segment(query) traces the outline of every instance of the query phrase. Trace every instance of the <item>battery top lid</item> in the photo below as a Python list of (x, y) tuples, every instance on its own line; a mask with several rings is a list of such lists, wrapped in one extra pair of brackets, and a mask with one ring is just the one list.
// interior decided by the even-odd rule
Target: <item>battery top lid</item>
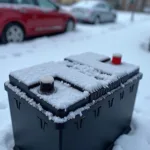
[[(126, 75), (131, 74), (136, 71), (139, 71), (139, 67), (134, 65), (122, 62), (122, 55), (118, 54), (114, 54), (111, 59), (107, 56), (97, 54), (90, 52), (72, 56), (65, 58), (65, 61), (59, 62), (50, 62), (38, 65), (20, 70), (15, 71), (10, 73), (10, 83), (12, 78), (23, 84), (24, 86), (28, 88), (40, 82), (40, 86), (35, 87), (30, 90), (40, 97), (48, 100), (55, 107), (64, 109), (73, 104), (89, 96), (93, 92), (103, 87), (107, 87), (111, 83)], [(43, 92), (47, 93), (43, 97)]]

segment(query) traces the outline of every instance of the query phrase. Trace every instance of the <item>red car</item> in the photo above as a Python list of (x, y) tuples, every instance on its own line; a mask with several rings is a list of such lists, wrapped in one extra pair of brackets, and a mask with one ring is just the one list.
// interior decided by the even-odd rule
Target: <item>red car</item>
[(7, 43), (8, 42), (19, 42), (23, 41), (26, 37), (28, 37), (47, 34), (48, 33), (60, 32), (65, 31), (70, 31), (74, 29), (75, 29), (76, 20), (75, 19), (72, 15), (62, 10), (58, 5), (53, 2), (49, 0), (0, 0), (0, 38), (3, 42)]

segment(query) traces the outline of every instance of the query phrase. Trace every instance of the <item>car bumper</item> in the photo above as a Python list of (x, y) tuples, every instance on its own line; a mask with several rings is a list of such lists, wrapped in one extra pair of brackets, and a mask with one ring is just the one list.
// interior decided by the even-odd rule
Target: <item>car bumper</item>
[(94, 20), (90, 17), (76, 17), (75, 15), (75, 17), (78, 22), (87, 22), (92, 23), (93, 21)]
[(77, 13), (72, 13), (72, 14), (76, 19), (78, 21), (93, 22), (92, 15), (90, 14), (81, 14), (81, 15)]
[(2, 35), (2, 28), (0, 26), (0, 38)]

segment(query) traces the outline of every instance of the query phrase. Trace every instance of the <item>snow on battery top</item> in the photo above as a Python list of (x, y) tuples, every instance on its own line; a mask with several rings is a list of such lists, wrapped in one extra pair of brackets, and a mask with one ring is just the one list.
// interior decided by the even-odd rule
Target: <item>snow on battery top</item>
[[(98, 88), (107, 86), (107, 85), (120, 77), (125, 76), (123, 75), (129, 74), (139, 69), (139, 67), (131, 64), (125, 63), (123, 63), (119, 65), (115, 65), (111, 64), (111, 61), (104, 62), (110, 59), (108, 56), (106, 56), (90, 52), (89, 52), (78, 55), (76, 55), (65, 58), (65, 60), (69, 60), (70, 61), (54, 62), (50, 62), (38, 65), (20, 70), (14, 71), (9, 74), (20, 82), (24, 83), (26, 86), (30, 86), (34, 84), (38, 83), (43, 76), (50, 75), (54, 77), (58, 77), (63, 79), (77, 86), (78, 86), (84, 90), (89, 92), (97, 90)], [(68, 65), (70, 64), (71, 66)]]
[(78, 91), (78, 90), (71, 87), (70, 85), (63, 82), (55, 81), (55, 91), (51, 92), (53, 93), (47, 94), (41, 94), (39, 91), (39, 86), (35, 87), (36, 88), (31, 89), (31, 93), (32, 92), (37, 95), (40, 99), (42, 99), (50, 104), (57, 109), (66, 109), (70, 106), (83, 99), (89, 96), (89, 93), (85, 91), (85, 92)]
[[(92, 67), (104, 73), (116, 76), (116, 77), (120, 77), (124, 75), (129, 74), (133, 72), (138, 69), (139, 69), (139, 67), (131, 64), (125, 63), (124, 62), (119, 65), (113, 65), (109, 59), (110, 59), (109, 57), (90, 52), (86, 52), (88, 53), (84, 53), (79, 55), (75, 55), (65, 58), (65, 59), (70, 61), (73, 62), (74, 62), (85, 65)], [(121, 56), (120, 54), (116, 54), (117, 56)]]
[(110, 60), (110, 58), (106, 56), (89, 52), (78, 55), (71, 56), (66, 58), (65, 61), (59, 62), (50, 62), (35, 66), (16, 71), (10, 73), (10, 77), (15, 78), (19, 83), (23, 83), (27, 88), (38, 83), (40, 83), (40, 79), (45, 76), (50, 76), (54, 77), (55, 81), (54, 82), (54, 86), (56, 89), (54, 92), (48, 95), (44, 95), (39, 92), (40, 86), (33, 86), (33, 88), (29, 90), (40, 98), (46, 101), (54, 107), (58, 109), (65, 109), (77, 102), (89, 96), (89, 94), (94, 92), (98, 90), (103, 87), (109, 87), (107, 86), (122, 77), (135, 71), (139, 69), (138, 67), (130, 64), (124, 63), (119, 64), (121, 65), (113, 65)]
[(56, 63), (54, 62), (50, 62), (35, 66), (20, 70), (16, 71), (10, 73), (10, 76), (14, 77), (16, 79), (20, 82), (22, 82), (25, 86), (29, 87), (39, 82), (42, 77), (50, 75), (54, 77), (58, 77), (74, 85), (78, 86), (84, 90), (87, 91), (91, 91), (91, 90), (99, 88), (100, 84), (95, 78), (92, 78), (84, 74), (79, 72), (76, 70), (72, 68), (68, 68), (66, 65), (61, 62)]

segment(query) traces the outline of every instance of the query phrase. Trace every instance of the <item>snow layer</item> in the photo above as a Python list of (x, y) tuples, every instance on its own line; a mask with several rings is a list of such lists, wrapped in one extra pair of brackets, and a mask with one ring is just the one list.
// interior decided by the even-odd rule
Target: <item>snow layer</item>
[(40, 65), (36, 65), (36, 66), (20, 70), (9, 73), (12, 74), (10, 75), (22, 82), (26, 85), (29, 86), (33, 84), (38, 83), (41, 77), (45, 76), (50, 75), (54, 77), (56, 76), (82, 88), (83, 89), (88, 91), (92, 91), (97, 89), (102, 86), (96, 79), (92, 78), (81, 73), (73, 69), (66, 67), (63, 63), (59, 63), (49, 62), (50, 63), (45, 63)]
[(33, 9), (31, 10), (35, 9), (33, 10), (39, 10), (44, 12), (47, 11), (45, 12), (52, 10), (51, 8), (43, 8), (35, 5), (27, 4), (12, 4), (4, 3), (0, 3), (0, 8), (4, 9), (2, 8), (8, 9), (6, 8), (10, 9), (17, 10), (17, 11), (23, 9), (21, 8), (30, 9), (28, 10)]
[(32, 89), (31, 88), (31, 92), (32, 92), (37, 95), (40, 99), (45, 101), (50, 104), (57, 109), (66, 109), (71, 105), (72, 105), (77, 102), (81, 100), (87, 98), (85, 97), (89, 96), (89, 93), (85, 91), (86, 92), (81, 92), (73, 88), (68, 84), (62, 83), (64, 82), (56, 81), (55, 82), (55, 91), (52, 93), (48, 95), (43, 94), (39, 93), (39, 88), (40, 88), (39, 86)]
[(108, 85), (122, 76), (132, 72), (136, 70), (138, 68), (133, 65), (123, 63), (123, 64), (117, 66), (117, 67), (109, 63), (105, 62), (101, 62), (105, 60), (110, 58), (109, 57), (90, 52), (87, 53), (84, 53), (79, 55), (73, 56), (68, 57), (67, 59), (75, 62), (66, 65), (65, 67), (64, 62), (56, 63), (52, 62), (43, 64), (17, 71), (11, 73), (12, 76), (21, 81), (25, 84), (30, 85), (34, 83), (40, 82), (40, 78), (50, 75), (55, 77), (56, 76), (71, 82), (73, 85), (77, 85), (86, 91), (82, 93), (82, 92), (79, 91), (57, 81), (55, 81), (55, 84), (56, 92), (52, 93), (48, 95), (42, 95), (39, 91), (39, 87), (36, 87), (30, 91), (37, 95), (40, 99), (45, 101), (50, 104), (57, 109), (66, 109), (70, 106), (77, 102), (86, 98), (89, 94), (88, 92), (96, 91), (99, 88), (103, 87), (107, 87)]
[(149, 85), (150, 73), (148, 69), (150, 62), (150, 54), (147, 49), (143, 49), (142, 44), (149, 40), (150, 33), (149, 31), (150, 19), (150, 15), (140, 14), (142, 13), (135, 13), (135, 22), (130, 22), (130, 18), (131, 14), (127, 12), (118, 12), (118, 19), (116, 23), (102, 24), (97, 26), (81, 24), (77, 25), (77, 31), (72, 33), (39, 38), (19, 44), (0, 45), (0, 91), (1, 98), (0, 99), (0, 118), (1, 122), (0, 129), (0, 150), (12, 150), (13, 144), (14, 146), (13, 138), (9, 108), (7, 94), (4, 89), (3, 83), (8, 80), (8, 76), (10, 71), (17, 70), (23, 68), (28, 67), (50, 61), (61, 61), (64, 57), (75, 54), (90, 51), (103, 54), (110, 56), (114, 53), (122, 53), (123, 59), (127, 62), (134, 64), (139, 65), (141, 71), (144, 75), (140, 83), (135, 107), (132, 122), (131, 121), (132, 131), (127, 135), (123, 135), (116, 141), (115, 146), (112, 150), (150, 150), (150, 98)]
[(106, 73), (107, 74), (113, 74), (119, 77), (123, 75), (129, 74), (133, 72), (138, 69), (138, 66), (137, 66), (123, 62), (122, 63), (121, 65), (113, 65), (110, 61), (108, 62), (104, 62), (106, 63), (101, 62), (104, 58), (104, 61), (106, 57), (102, 58), (102, 56), (97, 54), (97, 57), (95, 53), (89, 52), (87, 53), (85, 53), (81, 55), (80, 53), (80, 55), (76, 55), (68, 57), (66, 59), (77, 62), (83, 64), (90, 66), (101, 71), (102, 72)]
[(49, 84), (53, 84), (54, 82), (54, 78), (51, 76), (45, 76), (40, 79), (40, 83)]
[(92, 77), (99, 81), (104, 88), (106, 85), (106, 88), (108, 84), (112, 82), (117, 80), (117, 79), (116, 75), (105, 73), (101, 71), (87, 65), (80, 64), (76, 62), (65, 61), (64, 64), (68, 65), (67, 66), (79, 71), (80, 72), (87, 75), (88, 76)]
[(63, 118), (57, 117), (58, 116), (53, 116), (51, 112), (47, 111), (44, 110), (40, 104), (38, 104), (32, 99), (27, 96), (26, 93), (22, 92), (20, 89), (15, 86), (12, 85), (7, 82), (8, 83), (5, 83), (6, 86), (19, 96), (19, 97), (24, 99), (25, 100), (32, 106), (40, 111), (48, 117), (48, 119), (54, 121), (56, 123), (63, 123), (71, 119), (75, 118), (75, 116), (80, 115), (82, 115), (82, 111), (89, 109), (90, 107), (93, 103), (89, 104), (86, 105), (86, 106), (79, 109), (73, 112), (70, 112), (68, 116)]
[(91, 1), (85, 0), (81, 1), (80, 1), (74, 4), (73, 7), (74, 8), (92, 8), (97, 5), (95, 4), (98, 4), (98, 1), (94, 0), (89, 0)]
[(0, 8), (7, 8), (11, 9), (9, 8), (16, 10), (23, 8), (28, 8), (28, 9), (32, 8), (36, 9), (40, 9), (40, 8), (34, 5), (26, 4), (12, 4), (4, 3), (0, 3)]
[(77, 69), (72, 69), (72, 67), (70, 67), (63, 65), (66, 63), (61, 62), (57, 63), (53, 62), (46, 63), (28, 68), (12, 72), (11, 75), (28, 86), (29, 86), (36, 83), (44, 76), (50, 75), (55, 77), (56, 76), (66, 80), (73, 84), (78, 86), (81, 88), (90, 92), (94, 91), (101, 87), (105, 87), (110, 83), (127, 74), (129, 74), (138, 69), (138, 67), (130, 64), (124, 63), (120, 65), (112, 65), (111, 62), (100, 62), (107, 59), (109, 58), (109, 57), (97, 54), (90, 52), (86, 53), (85, 53), (78, 55), (67, 57), (66, 59), (73, 61), (76, 63), (73, 67), (74, 68), (79, 68)]

